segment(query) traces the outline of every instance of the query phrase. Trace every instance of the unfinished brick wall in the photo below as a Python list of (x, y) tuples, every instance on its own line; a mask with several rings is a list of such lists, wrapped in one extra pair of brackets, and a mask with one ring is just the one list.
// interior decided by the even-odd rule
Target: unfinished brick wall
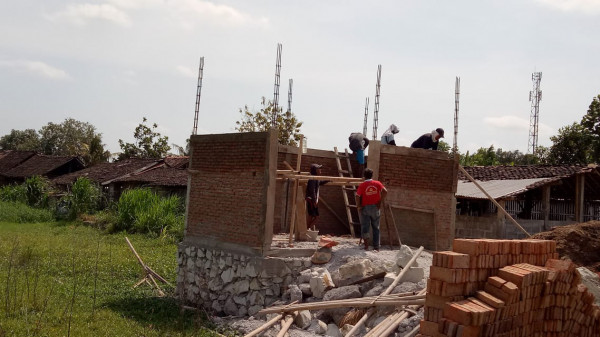
[[(375, 179), (380, 180), (388, 190), (388, 204), (392, 205), (394, 218), (402, 243), (412, 246), (423, 246), (428, 249), (437, 250), (450, 248), (454, 235), (455, 197), (457, 182), (458, 161), (450, 158), (444, 152), (385, 145), (377, 141), (373, 141), (369, 147), (369, 159), (366, 165), (374, 170)], [(390, 232), (392, 237), (392, 242), (397, 242), (394, 229), (388, 230), (386, 218), (382, 216), (381, 236), (383, 245), (389, 241)]]
[[(347, 225), (347, 219), (346, 212), (343, 200), (342, 190), (340, 186), (332, 186), (325, 184), (320, 187), (320, 199), (321, 203), (319, 207), (320, 217), (317, 228), (321, 234), (340, 235), (349, 234), (350, 230)], [(290, 218), (292, 207), (292, 197), (293, 181), (288, 186), (286, 181), (278, 181), (276, 186), (276, 196), (274, 226), (274, 233), (278, 233), (284, 231), (289, 231)], [(313, 149), (307, 149), (306, 153), (302, 154), (301, 161), (301, 172), (310, 172), (310, 164), (317, 163), (323, 165), (321, 174), (325, 176), (338, 176), (337, 164), (333, 151), (328, 151)], [(277, 168), (284, 170), (289, 168), (282, 162), (287, 161), (295, 170), (296, 166), (298, 147), (279, 145), (277, 163)], [(358, 164), (351, 156), (351, 163), (353, 172), (358, 172)], [(346, 162), (345, 158), (341, 158), (342, 168), (346, 169)], [(326, 205), (330, 206), (331, 211)]]
[(223, 245), (246, 252), (260, 253), (269, 247), (272, 237), (273, 204), (275, 189), (275, 180), (277, 141), (275, 131), (261, 133), (241, 133), (210, 135), (199, 135), (191, 137), (190, 173), (188, 195), (185, 240), (195, 242), (207, 247)]

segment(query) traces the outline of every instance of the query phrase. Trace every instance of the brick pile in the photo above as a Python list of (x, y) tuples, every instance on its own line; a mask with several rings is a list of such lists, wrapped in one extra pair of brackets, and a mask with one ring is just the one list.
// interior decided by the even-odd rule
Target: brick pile
[(458, 337), (495, 336), (499, 337), (542, 336), (554, 337), (565, 336), (600, 336), (600, 309), (593, 304), (594, 297), (581, 282), (581, 278), (572, 262), (558, 259), (555, 242), (548, 240), (500, 240), (478, 239), (454, 239), (452, 251), (434, 252), (428, 281), (426, 302), (419, 337)]

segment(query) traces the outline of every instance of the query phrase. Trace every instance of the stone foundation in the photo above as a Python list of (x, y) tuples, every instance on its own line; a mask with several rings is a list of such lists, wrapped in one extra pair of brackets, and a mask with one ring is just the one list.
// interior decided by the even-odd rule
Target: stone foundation
[(266, 258), (258, 256), (251, 256), (213, 248), (198, 247), (184, 242), (178, 246), (178, 263), (177, 294), (187, 305), (206, 308), (216, 314), (238, 316), (251, 316), (262, 309), (281, 299), (284, 293), (302, 271), (313, 266), (309, 258)]

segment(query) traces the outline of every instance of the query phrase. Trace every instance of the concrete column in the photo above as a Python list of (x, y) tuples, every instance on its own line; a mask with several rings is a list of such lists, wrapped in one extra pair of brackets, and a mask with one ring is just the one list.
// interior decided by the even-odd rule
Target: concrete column
[(379, 180), (379, 166), (380, 162), (381, 142), (379, 141), (373, 140), (369, 142), (368, 152), (367, 167), (373, 170), (373, 180)]
[[(505, 214), (499, 209), (497, 209), (497, 221), (496, 232), (495, 234), (497, 238), (505, 238), (506, 232), (506, 227)], [(505, 209), (505, 200), (497, 200), (498, 204), (503, 208)]]

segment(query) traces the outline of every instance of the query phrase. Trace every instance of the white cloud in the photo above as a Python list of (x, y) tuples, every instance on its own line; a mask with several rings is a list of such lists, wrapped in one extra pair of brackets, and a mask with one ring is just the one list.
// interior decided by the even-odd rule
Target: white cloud
[(133, 9), (146, 8), (160, 6), (165, 4), (165, 0), (109, 0), (107, 1), (117, 7), (129, 9)]
[(511, 129), (522, 129), (529, 130), (529, 120), (514, 116), (504, 116), (500, 117), (487, 117), (483, 119), (485, 124), (493, 127)]
[(7, 60), (0, 60), (0, 67), (9, 68), (39, 76), (57, 80), (63, 80), (70, 79), (70, 76), (63, 70), (49, 65), (45, 63), (40, 61), (18, 60), (9, 61)]
[(111, 22), (123, 26), (131, 26), (131, 21), (128, 15), (123, 11), (110, 4), (72, 4), (67, 6), (64, 10), (45, 16), (52, 21), (66, 21), (78, 25), (84, 25), (92, 20), (102, 20)]
[(596, 0), (536, 0), (537, 2), (549, 7), (563, 11), (572, 12), (579, 12), (587, 14), (600, 14), (600, 1)]
[(238, 10), (230, 6), (218, 4), (209, 1), (197, 0), (176, 0), (168, 2), (168, 5), (181, 22), (184, 27), (192, 28), (196, 22), (207, 21), (218, 24), (225, 25), (255, 25), (264, 26), (268, 25), (268, 19), (264, 17), (254, 17)]
[(188, 67), (183, 66), (179, 65), (180, 66), (176, 66), (176, 68), (177, 72), (185, 77), (196, 78), (197, 76), (197, 71)]

